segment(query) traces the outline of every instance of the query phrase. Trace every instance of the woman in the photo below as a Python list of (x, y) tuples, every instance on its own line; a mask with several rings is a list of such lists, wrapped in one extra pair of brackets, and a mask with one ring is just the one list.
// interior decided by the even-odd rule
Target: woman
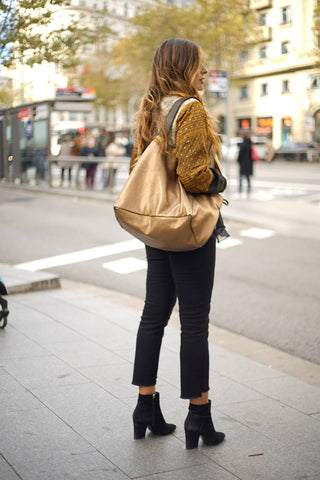
[(247, 192), (249, 196), (251, 189), (251, 185), (250, 178), (253, 174), (253, 170), (252, 147), (252, 142), (248, 131), (243, 131), (241, 134), (243, 141), (240, 145), (238, 157), (238, 161), (240, 170), (239, 175), (239, 193), (242, 193), (242, 185), (243, 177), (245, 177), (247, 181)]
[[(134, 439), (144, 438), (147, 426), (154, 434), (165, 435), (172, 433), (177, 426), (165, 422), (159, 403), (159, 394), (156, 390), (156, 380), (161, 343), (165, 328), (177, 298), (179, 302), (181, 327), (181, 398), (190, 400), (188, 415), (185, 422), (186, 444), (188, 449), (197, 448), (200, 435), (207, 445), (216, 445), (224, 439), (224, 434), (215, 431), (210, 414), (209, 387), (208, 324), (215, 263), (215, 244), (217, 235), (227, 236), (221, 217), (212, 236), (204, 246), (196, 250), (184, 252), (169, 252), (146, 246), (148, 266), (145, 304), (137, 336), (136, 350), (132, 384), (139, 386), (138, 402), (133, 414)], [(130, 164), (130, 173), (139, 157), (154, 137), (161, 133), (161, 147), (165, 153), (168, 145), (176, 148), (177, 173), (186, 190), (193, 193), (218, 193), (225, 189), (226, 181), (216, 168), (210, 168), (211, 159), (220, 149), (220, 144), (198, 91), (202, 90), (207, 71), (203, 64), (203, 56), (199, 46), (187, 40), (173, 39), (163, 42), (157, 50), (153, 61), (150, 85), (142, 101), (135, 125), (135, 141)], [(180, 97), (186, 98), (177, 114), (168, 137), (165, 132), (164, 123), (171, 106)]]

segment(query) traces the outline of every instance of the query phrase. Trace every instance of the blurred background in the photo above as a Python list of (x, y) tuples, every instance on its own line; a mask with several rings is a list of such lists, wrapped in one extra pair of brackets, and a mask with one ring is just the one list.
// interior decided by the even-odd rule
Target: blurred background
[(204, 96), (222, 139), (224, 158), (232, 163), (237, 156), (240, 130), (248, 130), (253, 135), (261, 160), (269, 162), (276, 160), (318, 162), (319, 158), (320, 132), (320, 96), (319, 41), (320, 35), (319, 7), (317, 0), (293, 0), (287, 3), (279, 0), (227, 0), (223, 2), (196, 0), (154, 1), (38, 0), (34, 2), (2, 2), (0, 44), (0, 177), (14, 182), (50, 181), (49, 158), (59, 154), (64, 136), (79, 136), (83, 146), (90, 137), (94, 138), (99, 157), (105, 155), (105, 145), (111, 133), (115, 134), (116, 142), (130, 151), (132, 121), (147, 83), (154, 51), (165, 38), (180, 37), (196, 41), (203, 48), (209, 74)]
[[(0, 242), (0, 262), (33, 271), (48, 270), (70, 280), (99, 286), (144, 298), (146, 266), (143, 245), (138, 244), (115, 222), (112, 203), (128, 177), (128, 165), (132, 146), (131, 125), (146, 87), (155, 50), (166, 38), (179, 37), (195, 40), (204, 49), (208, 80), (203, 95), (221, 137), (224, 166), (229, 185), (225, 195), (229, 202), (223, 213), (231, 238), (220, 244), (211, 318), (215, 324), (313, 362), (320, 364), (319, 293), (320, 188), (319, 161), (320, 129), (320, 12), (317, 0), (197, 0), (191, 1), (36, 0), (20, 2), (1, 1), (0, 23), (0, 216), (2, 223)], [(255, 162), (251, 193), (239, 192), (238, 152), (242, 131), (249, 131), (260, 160)]]

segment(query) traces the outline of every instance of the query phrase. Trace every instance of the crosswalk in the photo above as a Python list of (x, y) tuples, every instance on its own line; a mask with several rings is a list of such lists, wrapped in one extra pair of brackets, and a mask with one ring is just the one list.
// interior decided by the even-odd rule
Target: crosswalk
[[(129, 256), (131, 257), (125, 257), (118, 260), (103, 263), (102, 267), (108, 270), (124, 275), (142, 270), (146, 270), (147, 266), (147, 262), (144, 260)], [(240, 237), (242, 237), (261, 240), (271, 237), (276, 233), (272, 230), (265, 229), (253, 227), (252, 228), (240, 230)], [(228, 249), (234, 247), (240, 246), (244, 241), (240, 238), (236, 238), (230, 237), (217, 244), (217, 249)]]
[(313, 202), (320, 202), (320, 185), (308, 183), (309, 184), (289, 182), (291, 183), (281, 182), (274, 182), (258, 180), (253, 180), (252, 185), (252, 190), (249, 197), (245, 191), (241, 193), (238, 192), (238, 182), (233, 179), (229, 182), (230, 192), (230, 199), (234, 200), (238, 200), (250, 198), (251, 200), (264, 201), (270, 201), (278, 199), (299, 198), (304, 198)]
[[(121, 254), (125, 254), (122, 258), (102, 263), (102, 268), (123, 275), (147, 269), (147, 262), (143, 259), (133, 256), (127, 256), (128, 253), (144, 249), (144, 244), (136, 239), (124, 241), (63, 254), (22, 263), (15, 265), (15, 268), (31, 271), (36, 271), (48, 269), (61, 266), (74, 264)], [(262, 240), (270, 237), (274, 235), (275, 231), (254, 227), (246, 229), (239, 230), (239, 238), (230, 237), (217, 244), (217, 248), (222, 249), (227, 249), (239, 246), (243, 243), (243, 238), (248, 238)]]

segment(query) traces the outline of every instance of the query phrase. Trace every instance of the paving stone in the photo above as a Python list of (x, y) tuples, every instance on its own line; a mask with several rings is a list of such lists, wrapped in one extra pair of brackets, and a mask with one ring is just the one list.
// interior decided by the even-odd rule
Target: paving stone
[[(94, 450), (92, 446), (88, 443), (53, 413), (45, 408), (41, 408), (22, 412), (16, 412), (0, 413), (0, 450), (8, 462), (19, 473), (18, 466), (22, 467), (29, 462), (34, 463), (34, 469), (37, 464), (45, 463), (46, 459), (53, 458), (59, 464), (59, 459), (65, 455), (90, 452)], [(24, 472), (20, 470), (20, 474)]]
[(165, 437), (154, 436), (151, 434), (147, 434), (146, 439), (133, 441), (132, 431), (127, 428), (114, 438), (112, 442), (100, 446), (99, 450), (115, 463), (119, 468), (131, 478), (141, 477), (151, 475), (158, 474), (189, 467), (203, 463), (207, 463), (207, 459), (204, 458), (200, 451), (189, 451), (185, 449), (184, 443), (174, 435), (170, 435)]
[(23, 411), (43, 407), (41, 403), (24, 387), (8, 374), (4, 372), (1, 376), (0, 387), (0, 411), (4, 412)]
[(84, 339), (81, 342), (63, 343), (45, 344), (46, 349), (69, 365), (74, 368), (95, 366), (104, 365), (119, 365), (127, 362), (120, 356), (115, 353), (110, 351), (106, 348), (88, 340)]
[(320, 428), (311, 417), (307, 416), (296, 410), (284, 405), (279, 402), (277, 403), (269, 399), (250, 402), (245, 402), (237, 404), (221, 405), (218, 408), (227, 415), (263, 434), (279, 444), (279, 446), (283, 445), (288, 447), (320, 441)]
[(265, 396), (249, 388), (244, 385), (226, 377), (220, 376), (216, 376), (213, 380), (214, 373), (212, 373), (212, 377), (211, 385), (213, 385), (214, 397), (214, 402), (215, 406), (219, 408), (219, 406), (235, 402), (247, 402), (247, 401), (263, 399), (265, 398)]
[(225, 414), (250, 427), (257, 428), (263, 423), (275, 424), (284, 424), (294, 422), (300, 418), (304, 418), (304, 415), (292, 408), (281, 404), (281, 403), (268, 398), (247, 402), (230, 403), (225, 405), (221, 404), (219, 406), (219, 410)]
[(75, 453), (69, 453), (58, 456), (54, 454), (49, 457), (45, 457), (36, 461), (27, 458), (22, 461), (21, 464), (17, 464), (17, 468), (21, 473), (23, 480), (114, 480), (128, 480), (128, 477), (121, 472), (118, 468), (106, 459), (103, 455), (95, 451), (94, 452), (73, 454)]
[(240, 478), (223, 469), (213, 462), (202, 465), (199, 465), (163, 473), (150, 476), (145, 476), (140, 480), (207, 480), (211, 480), (215, 479), (220, 480), (232, 480)]
[(272, 368), (258, 363), (252, 360), (248, 361), (248, 359), (236, 353), (227, 350), (222, 347), (215, 345), (210, 345), (210, 358), (211, 362), (210, 364), (212, 369), (222, 375), (242, 383), (246, 383), (252, 380), (257, 380), (275, 378), (286, 376), (283, 373)]
[(89, 381), (75, 370), (67, 365), (59, 359), (52, 355), (49, 355), (40, 357), (20, 358), (4, 359), (2, 362), (9, 374), (16, 378), (19, 382), (27, 388), (32, 391), (38, 386), (49, 385), (53, 385), (85, 383)]
[(88, 367), (83, 367), (79, 369), (80, 372), (95, 383), (103, 387), (106, 391), (119, 398), (132, 395), (136, 391), (136, 387), (131, 385), (132, 375), (132, 365), (127, 362), (122, 362), (122, 363)]
[[(161, 404), (166, 420), (177, 425), (176, 431), (168, 437), (157, 437), (148, 432), (144, 440), (133, 441), (132, 412), (137, 400), (137, 388), (131, 385), (132, 365), (140, 313), (99, 297), (63, 289), (12, 296), (13, 315), (5, 331), (0, 331), (0, 400), (3, 406), (0, 416), (0, 449), (7, 462), (0, 456), (0, 479), (13, 465), (13, 477), (6, 475), (3, 480), (15, 480), (17, 475), (24, 480), (121, 480), (137, 478), (167, 480), (193, 479), (242, 480), (320, 480), (320, 410), (317, 410), (319, 389), (307, 385), (278, 371), (227, 350), (220, 346), (210, 344), (211, 373), (210, 379), (213, 421), (217, 430), (226, 432), (226, 441), (216, 447), (207, 447), (200, 441), (198, 450), (190, 451), (185, 450), (184, 422), (188, 409), (188, 401), (180, 399), (179, 359), (180, 337), (178, 328), (168, 325), (163, 342), (157, 386), (161, 396)], [(248, 456), (256, 453), (264, 453), (257, 456)]]
[(0, 479), (7, 480), (19, 480), (19, 478), (14, 471), (1, 455), (0, 456)]
[(34, 394), (52, 411), (60, 418), (95, 446), (101, 439), (100, 443), (113, 441), (111, 436), (120, 429), (128, 429), (132, 422), (131, 418), (132, 412), (130, 408), (123, 402), (108, 393), (101, 387), (92, 383), (87, 384), (69, 385), (61, 385), (57, 388), (51, 385), (34, 387)]
[(167, 347), (163, 346), (161, 350), (159, 365), (158, 376), (159, 378), (163, 379), (169, 383), (176, 385), (180, 388), (180, 364), (179, 353), (170, 351)]
[(28, 357), (36, 356), (39, 357), (43, 355), (47, 355), (47, 352), (44, 348), (28, 338), (23, 334), (17, 331), (9, 322), (5, 329), (0, 329), (0, 364), (2, 364), (2, 360), (4, 359)]
[(320, 413), (320, 389), (316, 387), (291, 377), (285, 376), (287, 377), (274, 378), (266, 380), (258, 380), (245, 383), (255, 390), (261, 392), (270, 397), (280, 401), (285, 404), (297, 409), (302, 412), (309, 414)]
[(135, 342), (131, 342), (131, 344), (124, 348), (119, 348), (114, 352), (122, 358), (130, 362), (133, 362), (135, 353)]
[(48, 387), (44, 389), (37, 389), (36, 395), (54, 412), (92, 445), (104, 454), (106, 458), (128, 475), (134, 477), (168, 470), (194, 464), (193, 457), (186, 457), (184, 451), (184, 443), (174, 436), (159, 438), (150, 434), (141, 442), (133, 440), (132, 411), (126, 404), (116, 399), (101, 388), (93, 384), (71, 385), (56, 389)]
[(319, 447), (319, 443), (314, 445), (310, 450), (308, 455), (304, 455), (305, 447), (299, 448), (299, 446), (288, 448), (275, 443), (274, 441), (247, 427), (242, 426), (239, 428), (230, 430), (220, 449), (205, 447), (201, 447), (202, 452), (221, 466), (241, 479), (246, 480), (301, 480), (309, 475), (313, 475), (319, 471), (319, 461), (314, 462), (314, 457), (318, 455), (316, 452)]
[(83, 297), (82, 297), (72, 301), (70, 303), (88, 311), (88, 312), (92, 313), (109, 321), (114, 323), (119, 326), (133, 332), (136, 332), (140, 319), (140, 314), (138, 314), (129, 309), (124, 306), (116, 306), (106, 300), (99, 298)]
[(40, 344), (59, 341), (82, 341), (82, 336), (74, 329), (72, 329), (67, 326), (63, 325), (54, 318), (52, 310), (46, 313), (34, 309), (34, 307), (22, 305), (14, 305), (12, 311), (15, 321), (15, 328), (16, 328), (27, 336)]

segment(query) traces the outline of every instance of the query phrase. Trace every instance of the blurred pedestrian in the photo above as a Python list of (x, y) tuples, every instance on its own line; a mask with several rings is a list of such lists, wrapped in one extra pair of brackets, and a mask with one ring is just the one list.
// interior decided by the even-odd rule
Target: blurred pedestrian
[[(73, 138), (72, 156), (77, 157), (79, 157), (81, 152), (82, 145), (82, 141), (80, 132), (76, 132)], [(76, 164), (76, 185), (79, 186), (79, 179), (81, 167), (81, 165), (78, 161)]]
[(105, 148), (105, 156), (107, 157), (107, 161), (106, 165), (107, 169), (107, 173), (105, 178), (104, 187), (110, 187), (112, 188), (114, 184), (117, 167), (116, 161), (117, 157), (120, 157), (126, 155), (126, 148), (116, 143), (115, 133), (111, 132)]
[[(59, 151), (59, 156), (62, 157), (68, 157), (72, 156), (72, 151), (74, 144), (72, 140), (70, 135), (64, 135), (62, 139), (60, 153)], [(72, 180), (72, 172), (73, 162), (69, 160), (60, 160), (59, 164), (61, 168), (61, 173), (60, 186), (62, 186), (64, 182), (64, 176), (66, 169), (68, 172), (68, 176), (67, 176), (69, 184), (69, 186), (71, 186)]]
[[(91, 159), (96, 156), (96, 143), (95, 138), (92, 136), (86, 139), (81, 149), (80, 156), (87, 157)], [(88, 188), (93, 188), (95, 175), (96, 170), (98, 163), (94, 162), (83, 162), (80, 166), (86, 170), (86, 184)]]
[[(200, 435), (207, 445), (216, 445), (224, 439), (224, 433), (215, 431), (212, 421), (209, 394), (209, 364), (208, 337), (209, 315), (214, 276), (216, 239), (218, 235), (227, 236), (221, 217), (209, 241), (202, 247), (191, 251), (171, 252), (145, 246), (148, 265), (145, 303), (137, 336), (133, 378), (133, 384), (139, 386), (138, 402), (133, 414), (134, 439), (143, 438), (147, 427), (156, 435), (166, 435), (172, 433), (177, 426), (165, 422), (160, 406), (159, 393), (155, 390), (162, 337), (173, 308), (178, 297), (181, 327), (180, 372), (181, 398), (189, 399), (189, 411), (184, 425), (187, 449), (197, 448)], [(142, 153), (154, 138), (158, 136), (161, 148), (175, 148), (177, 161), (177, 173), (184, 188), (194, 194), (208, 194), (222, 192), (226, 186), (226, 181), (213, 158), (220, 153), (220, 142), (199, 92), (203, 87), (207, 71), (203, 63), (203, 55), (199, 46), (190, 41), (181, 39), (171, 39), (162, 43), (155, 53), (149, 87), (141, 103), (135, 126), (135, 140), (130, 165), (130, 173)], [(186, 99), (177, 113), (171, 131), (166, 135), (164, 125), (166, 117), (173, 104), (182, 96)], [(210, 169), (212, 162), (215, 167)]]
[(250, 137), (250, 133), (247, 131), (242, 131), (240, 135), (243, 140), (239, 148), (238, 160), (239, 166), (239, 193), (242, 193), (243, 185), (243, 178), (246, 178), (247, 184), (247, 193), (250, 194), (251, 190), (251, 183), (250, 178), (253, 174), (253, 169), (252, 146), (252, 142)]

